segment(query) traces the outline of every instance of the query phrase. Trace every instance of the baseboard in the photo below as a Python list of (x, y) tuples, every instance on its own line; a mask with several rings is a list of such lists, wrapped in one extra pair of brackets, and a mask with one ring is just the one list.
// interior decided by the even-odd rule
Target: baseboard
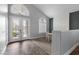
[(36, 39), (43, 38), (41, 37), (30, 37), (30, 38), (22, 40), (20, 40), (12, 41), (8, 42), (8, 45), (16, 42), (20, 42), (28, 40)]
[(36, 39), (41, 38), (46, 36), (41, 36), (43, 37), (32, 37), (28, 39)]
[(69, 55), (79, 44), (79, 42), (77, 43), (64, 54), (65, 55)]

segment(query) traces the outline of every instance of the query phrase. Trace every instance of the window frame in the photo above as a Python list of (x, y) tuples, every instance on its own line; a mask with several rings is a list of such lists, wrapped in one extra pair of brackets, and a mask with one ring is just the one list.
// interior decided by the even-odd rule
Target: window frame
[[(47, 32), (47, 21), (45, 17), (43, 17), (39, 19), (39, 33), (46, 33)], [(40, 23), (42, 23), (42, 25), (45, 25), (45, 31), (40, 31)], [(40, 22), (42, 18), (43, 19), (46, 21), (46, 22)], [(43, 26), (42, 28), (44, 28)]]

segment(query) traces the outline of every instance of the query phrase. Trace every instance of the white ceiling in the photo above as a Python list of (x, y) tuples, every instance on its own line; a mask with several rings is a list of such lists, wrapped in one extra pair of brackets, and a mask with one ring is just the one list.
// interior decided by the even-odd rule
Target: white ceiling
[(35, 4), (34, 6), (40, 10), (44, 13), (49, 17), (54, 17), (54, 15), (57, 15), (65, 12), (68, 13), (76, 11), (79, 11), (79, 4)]

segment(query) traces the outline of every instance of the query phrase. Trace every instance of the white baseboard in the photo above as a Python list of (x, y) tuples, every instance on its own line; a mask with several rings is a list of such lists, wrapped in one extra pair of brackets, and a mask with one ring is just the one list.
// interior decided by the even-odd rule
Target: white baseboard
[(28, 39), (35, 39), (43, 37), (44, 37), (46, 36), (43, 36), (39, 37), (32, 37)]
[(65, 55), (69, 55), (79, 44), (79, 42), (77, 43), (64, 54)]

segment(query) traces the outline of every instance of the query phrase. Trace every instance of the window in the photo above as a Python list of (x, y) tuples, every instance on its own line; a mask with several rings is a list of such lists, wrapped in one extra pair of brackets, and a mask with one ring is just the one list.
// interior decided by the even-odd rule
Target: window
[(41, 18), (40, 20), (39, 18), (39, 33), (43, 33), (46, 32), (46, 19), (45, 18)]
[[(22, 25), (23, 23), (23, 28), (22, 26), (23, 31), (23, 35), (21, 36), (25, 37), (29, 37), (27, 36), (30, 35), (29, 31), (30, 33), (29, 29), (30, 30), (29, 26), (30, 27), (29, 19), (27, 18), (28, 19), (24, 18), (23, 17)], [(26, 29), (27, 29), (27, 30), (26, 31)]]
[(5, 21), (6, 17), (5, 16), (1, 16), (0, 14), (0, 39), (5, 40), (5, 35), (6, 29), (6, 25)]
[(8, 7), (6, 4), (0, 4), (0, 52), (1, 54), (6, 45), (8, 40), (7, 41), (8, 37), (7, 39), (8, 36), (6, 35), (8, 31), (7, 30), (7, 23), (6, 25), (7, 21), (7, 17)]
[(31, 27), (27, 24), (29, 23), (31, 23), (27, 21), (31, 19), (29, 19), (30, 14), (28, 9), (25, 5), (21, 4), (12, 4), (10, 8), (10, 17), (11, 15), (10, 19), (12, 23), (11, 24), (13, 25), (10, 25), (11, 31), (11, 38), (15, 39), (16, 37), (17, 39), (22, 38), (20, 39), (26, 38), (30, 36), (30, 32), (29, 34), (30, 30), (29, 32), (30, 28)]
[(0, 13), (7, 13), (8, 11), (8, 5), (4, 4), (0, 4)]
[(16, 5), (12, 5), (11, 8), (10, 12), (14, 14), (22, 15), (27, 16), (29, 16), (29, 11), (26, 6), (18, 4), (14, 4)]
[(12, 25), (12, 36), (14, 37), (18, 37), (19, 35), (19, 34), (20, 30), (19, 32), (20, 24), (19, 20), (20, 18), (19, 17), (9, 16), (11, 17)]

